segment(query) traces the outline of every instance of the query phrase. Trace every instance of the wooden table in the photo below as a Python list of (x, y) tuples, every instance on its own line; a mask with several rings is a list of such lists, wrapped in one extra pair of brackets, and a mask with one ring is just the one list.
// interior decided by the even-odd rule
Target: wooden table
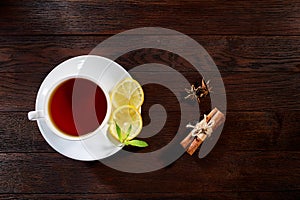
[[(300, 2), (295, 0), (285, 1), (191, 1), (182, 2), (168, 0), (150, 2), (130, 1), (9, 1), (0, 1), (0, 82), (0, 199), (143, 199), (300, 199), (300, 112)], [(36, 124), (27, 120), (27, 112), (34, 109), (36, 96), (40, 85), (45, 77), (56, 65), (69, 58), (89, 53), (98, 43), (117, 33), (134, 28), (151, 26), (162, 27), (177, 30), (189, 36), (201, 44), (209, 53), (218, 66), (225, 85), (227, 97), (227, 117), (221, 137), (212, 152), (203, 159), (185, 154), (169, 166), (153, 172), (137, 174), (121, 172), (110, 168), (97, 161), (91, 162), (82, 162), (66, 158), (52, 149), (42, 137)], [(176, 67), (180, 72), (187, 75), (191, 84), (200, 78), (194, 71), (184, 71), (189, 64), (180, 58), (176, 59), (168, 52), (145, 49), (124, 55), (116, 61), (127, 69), (144, 63), (155, 62)], [(149, 106), (154, 103), (164, 103), (174, 114), (174, 119), (168, 119), (166, 126), (154, 139), (149, 138), (150, 147), (142, 150), (149, 152), (167, 144), (175, 134), (178, 122), (175, 118), (181, 115), (167, 92), (159, 96), (155, 91), (145, 87), (146, 100), (144, 104)], [(147, 106), (141, 111), (145, 121), (149, 121)], [(202, 114), (209, 111), (204, 101)]]

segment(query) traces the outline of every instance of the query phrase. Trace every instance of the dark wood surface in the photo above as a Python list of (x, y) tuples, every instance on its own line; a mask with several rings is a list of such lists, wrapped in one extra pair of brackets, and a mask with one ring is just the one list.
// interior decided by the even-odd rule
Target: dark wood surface
[[(130, 1), (0, 1), (0, 173), (0, 199), (241, 199), (300, 199), (300, 193), (300, 57), (300, 1), (154, 1), (150, 2)], [(209, 53), (219, 68), (226, 89), (227, 101), (227, 117), (221, 137), (212, 152), (204, 159), (185, 154), (168, 167), (150, 173), (136, 174), (125, 173), (110, 168), (97, 161), (93, 162), (81, 162), (66, 158), (53, 150), (41, 136), (36, 123), (28, 121), (27, 112), (34, 109), (36, 96), (40, 85), (48, 73), (59, 63), (69, 58), (89, 53), (98, 43), (115, 34), (132, 28), (154, 26), (173, 29), (188, 35), (202, 45)], [(173, 66), (192, 83), (199, 79), (198, 73), (189, 70), (189, 64), (184, 59), (172, 56), (167, 52), (145, 49), (127, 54), (116, 60), (127, 70), (140, 64), (155, 62)], [(162, 132), (148, 141), (152, 144), (144, 151), (152, 151), (167, 144), (176, 133), (180, 114), (173, 97), (166, 91), (158, 95), (153, 89), (145, 87), (146, 101), (142, 113), (144, 120), (148, 121), (147, 108), (152, 104), (164, 102), (167, 110), (173, 112)], [(209, 102), (203, 102), (203, 111), (208, 113)], [(137, 79), (144, 78), (137, 75)]]

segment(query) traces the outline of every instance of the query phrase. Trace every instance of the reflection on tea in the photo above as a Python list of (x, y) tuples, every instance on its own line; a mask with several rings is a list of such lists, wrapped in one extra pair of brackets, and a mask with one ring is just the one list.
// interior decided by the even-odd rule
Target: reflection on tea
[(99, 86), (93, 82), (89, 80), (81, 78), (73, 78), (67, 80), (63, 82), (55, 88), (51, 95), (48, 110), (49, 108), (50, 117), (53, 123), (60, 131), (67, 135), (76, 136), (84, 135), (92, 132), (100, 126), (106, 115), (107, 109), (107, 102), (105, 94)]

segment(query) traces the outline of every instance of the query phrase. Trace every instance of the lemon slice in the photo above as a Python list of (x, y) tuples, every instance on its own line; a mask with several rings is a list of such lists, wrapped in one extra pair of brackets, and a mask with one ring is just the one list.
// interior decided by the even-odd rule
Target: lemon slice
[(144, 95), (143, 90), (140, 84), (135, 80), (131, 78), (126, 78), (119, 83), (112, 89), (111, 93), (111, 97), (112, 105), (114, 109), (124, 105), (129, 105), (133, 106), (138, 109), (140, 108), (143, 103), (144, 99)]
[[(122, 139), (130, 140), (137, 136), (141, 131), (142, 129), (142, 118), (139, 112), (135, 107), (128, 105), (123, 105), (125, 106), (118, 107), (112, 114), (111, 120), (110, 122), (109, 131), (112, 136), (119, 141), (119, 136), (118, 135), (116, 128), (116, 124), (120, 127), (122, 136)], [(131, 131), (130, 132), (127, 138), (127, 133), (129, 129)], [(124, 142), (122, 141), (120, 141), (120, 142)]]

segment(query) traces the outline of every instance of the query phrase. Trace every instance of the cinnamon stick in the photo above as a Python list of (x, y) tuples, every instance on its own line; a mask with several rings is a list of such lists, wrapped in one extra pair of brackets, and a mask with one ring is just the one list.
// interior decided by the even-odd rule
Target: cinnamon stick
[[(200, 136), (196, 136), (194, 137), (192, 133), (196, 130), (192, 130), (188, 135), (181, 143), (181, 144), (186, 151), (191, 155), (192, 155), (207, 137), (207, 135), (205, 134), (200, 134)], [(225, 120), (225, 117), (223, 113), (221, 112), (216, 108), (214, 108), (207, 116), (206, 120), (207, 124), (210, 120), (213, 120), (214, 122), (212, 126), (212, 131), (216, 130)]]
[[(192, 136), (193, 130), (186, 136), (186, 138), (182, 140), (180, 144), (181, 144), (181, 146), (185, 149), (187, 149), (194, 139), (196, 137)], [(207, 115), (206, 121), (209, 122), (213, 115), (215, 115), (215, 114), (218, 110), (219, 109), (215, 108)]]
[[(191, 155), (193, 154), (202, 143), (207, 137), (207, 135), (203, 134), (202, 134), (200, 138), (198, 137), (197, 137), (193, 140), (191, 144), (187, 150), (187, 153)], [(214, 131), (225, 121), (225, 117), (223, 113), (218, 110), (217, 111), (212, 117), (213, 118), (209, 119), (214, 121), (214, 124), (212, 126), (212, 130)]]

